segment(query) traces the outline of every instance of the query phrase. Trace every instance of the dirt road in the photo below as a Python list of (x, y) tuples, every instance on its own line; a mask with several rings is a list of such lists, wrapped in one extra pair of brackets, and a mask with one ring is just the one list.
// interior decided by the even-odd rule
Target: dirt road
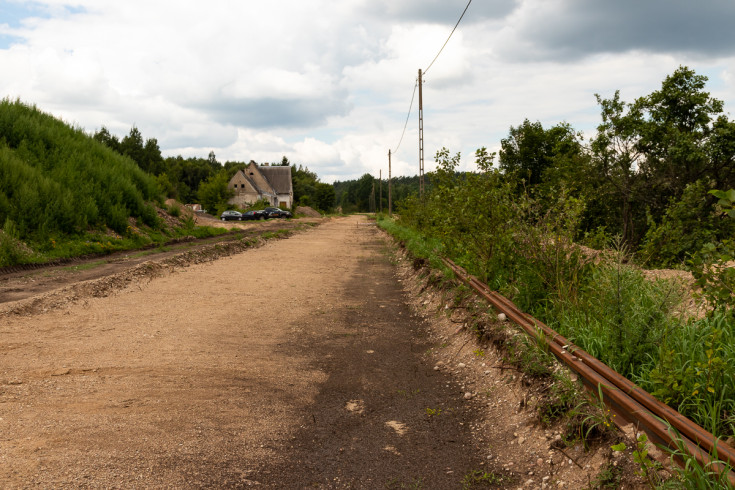
[(0, 486), (4, 488), (144, 488), (245, 487), (258, 484), (267, 488), (342, 487), (373, 488), (460, 488), (463, 476), (482, 464), (470, 430), (474, 415), (459, 399), (444, 375), (420, 359), (429, 346), (423, 321), (408, 308), (381, 235), (360, 216), (331, 220), (316, 228), (213, 262), (172, 270), (153, 280), (135, 283), (105, 298), (87, 297), (68, 307), (33, 315), (0, 317)]

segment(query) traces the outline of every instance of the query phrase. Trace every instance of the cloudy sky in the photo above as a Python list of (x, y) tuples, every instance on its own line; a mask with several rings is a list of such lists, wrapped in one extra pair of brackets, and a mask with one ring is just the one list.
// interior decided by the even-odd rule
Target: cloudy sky
[[(418, 174), (418, 118), (416, 101), (399, 147), (418, 70), (428, 68), (467, 5), (467, 0), (123, 0), (0, 0), (0, 96), (24, 100), (91, 133), (103, 126), (121, 138), (135, 125), (146, 138), (156, 138), (165, 156), (206, 157), (213, 149), (219, 161), (280, 161), (283, 156), (316, 172), (324, 182), (357, 178), (365, 173), (387, 176), (387, 150), (393, 150), (393, 176)], [(434, 169), (433, 154), (442, 147), (462, 154), (462, 168), (473, 169), (473, 152), (482, 145), (495, 152), (510, 126), (537, 119), (546, 127), (565, 121), (591, 137), (600, 119), (594, 93), (610, 98), (617, 89), (627, 102), (658, 89), (665, 76), (684, 64), (709, 77), (708, 91), (725, 102), (725, 112), (735, 114), (735, 0), (474, 0), (447, 46), (424, 77), (424, 123), (426, 170)]]

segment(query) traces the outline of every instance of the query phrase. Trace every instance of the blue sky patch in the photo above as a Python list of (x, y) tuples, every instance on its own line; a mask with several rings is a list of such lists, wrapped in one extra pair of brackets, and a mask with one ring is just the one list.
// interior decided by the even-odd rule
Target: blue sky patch
[[(33, 17), (40, 18), (51, 18), (55, 16), (63, 16), (76, 14), (84, 12), (84, 8), (78, 7), (66, 6), (53, 8), (39, 2), (29, 1), (16, 2), (12, 1), (4, 1), (0, 0), (0, 25), (4, 24), (12, 28), (17, 28), (22, 27), (22, 20)], [(13, 44), (22, 42), (22, 38), (15, 36), (4, 34), (0, 34), (0, 49), (7, 49)]]

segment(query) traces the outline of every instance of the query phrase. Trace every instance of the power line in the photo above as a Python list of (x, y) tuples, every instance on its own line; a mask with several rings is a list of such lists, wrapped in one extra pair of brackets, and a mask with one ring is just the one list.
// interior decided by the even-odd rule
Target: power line
[(414, 87), (412, 97), (407, 116), (406, 120), (401, 137), (398, 144), (393, 152), (395, 154), (398, 150), (404, 137), (408, 122), (411, 112), (413, 103), (415, 96), (416, 90), (418, 86), (418, 80), (417, 80)]
[(430, 64), (423, 72), (425, 75), (431, 67), (439, 56), (450, 39), (461, 21), (471, 3), (472, 0), (469, 1), (462, 14), (452, 30), (449, 36), (442, 47), (437, 54)]

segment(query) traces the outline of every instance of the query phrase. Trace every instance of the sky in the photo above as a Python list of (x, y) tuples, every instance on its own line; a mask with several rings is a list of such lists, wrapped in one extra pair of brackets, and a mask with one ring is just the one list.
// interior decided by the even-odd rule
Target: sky
[(103, 126), (121, 139), (135, 125), (145, 139), (156, 138), (164, 156), (205, 157), (213, 150), (218, 161), (279, 162), (284, 157), (317, 173), (322, 182), (355, 179), (366, 173), (387, 178), (389, 149), (392, 153), (392, 176), (419, 174), (418, 96), (408, 112), (419, 69), (426, 71), (423, 80), (424, 147), (426, 172), (435, 168), (433, 156), (443, 147), (462, 156), (460, 168), (474, 171), (474, 153), (480, 146), (496, 152), (512, 126), (538, 121), (547, 128), (565, 121), (590, 139), (601, 120), (595, 94), (610, 99), (617, 89), (628, 103), (659, 89), (664, 78), (683, 64), (708, 77), (707, 91), (725, 103), (725, 112), (733, 119), (735, 100), (735, 0), (474, 0), (438, 58), (433, 62), (467, 5), (467, 0), (139, 0), (49, 0), (27, 1), (0, 0), (0, 98), (19, 99), (92, 134)]

